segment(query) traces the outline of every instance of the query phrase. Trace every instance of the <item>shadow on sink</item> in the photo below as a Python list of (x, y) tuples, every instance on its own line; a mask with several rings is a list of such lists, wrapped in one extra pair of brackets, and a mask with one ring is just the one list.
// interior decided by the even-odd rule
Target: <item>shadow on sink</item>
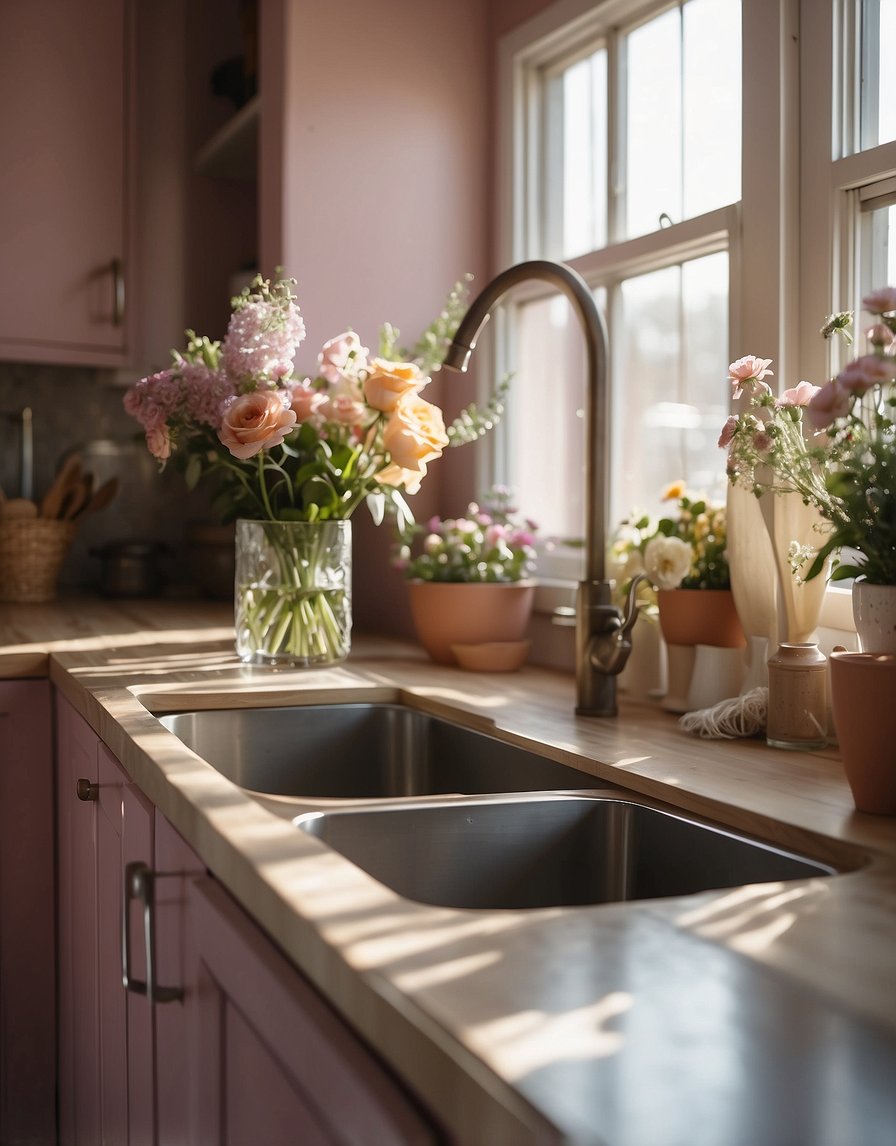
[(159, 717), (160, 722), (196, 753), (234, 783), (255, 792), (282, 797), (363, 800), (456, 793), (470, 794), (588, 789), (606, 785), (586, 773), (489, 736), (398, 704), (365, 703), (226, 710), (207, 710)]
[(649, 806), (609, 792), (434, 802), (409, 805), (309, 813), (293, 820), (297, 827), (318, 838), (404, 898), (431, 905), (465, 909), (523, 909), (591, 905), (676, 896), (749, 884), (836, 875), (836, 869), (701, 821)]

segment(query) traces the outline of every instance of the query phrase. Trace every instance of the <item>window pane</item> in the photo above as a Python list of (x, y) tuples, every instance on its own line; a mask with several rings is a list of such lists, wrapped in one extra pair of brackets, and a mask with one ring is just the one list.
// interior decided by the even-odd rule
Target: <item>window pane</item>
[(673, 9), (630, 32), (624, 39), (626, 64), (626, 235), (630, 237), (656, 231), (664, 214), (676, 223), (740, 199), (741, 189), (741, 0), (688, 0), (680, 10)]
[(626, 143), (626, 233), (629, 237), (654, 231), (660, 226), (659, 217), (665, 213), (675, 222), (682, 218), (681, 123), (681, 39), (679, 10), (674, 9), (632, 31), (626, 38), (626, 108), (627, 122)]
[(861, 22), (862, 59), (861, 96), (861, 126), (862, 148), (867, 149), (896, 139), (896, 0), (863, 0)]
[[(862, 296), (877, 288), (896, 284), (896, 203), (865, 211), (861, 218), (860, 241), (860, 284)], [(867, 314), (857, 315), (857, 333), (862, 331), (862, 323), (868, 320)]]
[(545, 186), (547, 225), (546, 248), (551, 256), (569, 259), (607, 244), (607, 52), (602, 47), (564, 70), (549, 81), (547, 92)]
[(726, 380), (728, 256), (723, 252), (630, 279), (621, 285), (621, 313), (617, 337), (621, 351), (617, 360), (619, 384), (614, 393), (614, 426), (612, 516), (616, 522), (635, 505), (655, 512), (662, 489), (671, 482), (683, 478), (691, 489), (722, 498), (725, 486), (724, 457), (716, 442), (728, 408)]
[(684, 116), (684, 217), (689, 218), (738, 200), (741, 195), (741, 27), (740, 0), (692, 0), (683, 8), (684, 26), (683, 48), (684, 52), (683, 98)]
[(543, 534), (561, 537), (582, 537), (584, 530), (584, 446), (585, 348), (578, 317), (573, 313), (565, 297), (557, 296), (520, 305), (515, 312), (516, 330), (515, 360), (511, 393), (503, 423), (512, 446), (509, 482), (517, 492), (517, 503), (524, 513), (538, 522)]

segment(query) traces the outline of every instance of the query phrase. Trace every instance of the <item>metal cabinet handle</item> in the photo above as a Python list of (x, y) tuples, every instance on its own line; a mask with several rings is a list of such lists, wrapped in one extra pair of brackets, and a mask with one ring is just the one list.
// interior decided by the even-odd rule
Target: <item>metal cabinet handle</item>
[(79, 778), (76, 783), (76, 794), (78, 799), (82, 801), (96, 801), (98, 798), (98, 785), (85, 778)]
[[(126, 865), (124, 872), (122, 906), (122, 979), (125, 989), (137, 994), (145, 996), (150, 1004), (170, 1002), (183, 999), (183, 988), (158, 986), (155, 981), (154, 907), (154, 873), (143, 861), (135, 861)], [(130, 903), (132, 899), (139, 899), (143, 905), (144, 940), (146, 965), (146, 981), (133, 978), (130, 972), (130, 941), (129, 928)]]
[(112, 321), (115, 326), (123, 325), (125, 317), (126, 289), (123, 263), (121, 259), (116, 257), (111, 260), (111, 271), (113, 283), (113, 304)]

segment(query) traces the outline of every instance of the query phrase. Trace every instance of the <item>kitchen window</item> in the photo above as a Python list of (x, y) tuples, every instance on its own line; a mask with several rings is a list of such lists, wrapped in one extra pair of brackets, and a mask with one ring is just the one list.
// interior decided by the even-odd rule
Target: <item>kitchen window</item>
[[(782, 390), (804, 378), (821, 384), (854, 353), (820, 337), (819, 328), (829, 312), (853, 308), (861, 347), (861, 297), (873, 286), (896, 283), (896, 0), (796, 0), (778, 5), (741, 4), (740, 0), (603, 0), (559, 0), (503, 39), (499, 59), (499, 264), (540, 257), (566, 260), (591, 286), (608, 325), (612, 395), (611, 522), (636, 505), (655, 511), (661, 486), (677, 477), (711, 495), (724, 496), (724, 462), (715, 443), (730, 400), (725, 371), (730, 359), (749, 353), (774, 358), (775, 382)], [(558, 538), (580, 538), (583, 520), (581, 394), (583, 351), (576, 320), (563, 301), (533, 287), (504, 307), (494, 348), (498, 369), (516, 372), (507, 416), (488, 477), (516, 486), (521, 506)], [(580, 577), (573, 549), (560, 562), (555, 552), (540, 561), (541, 576)], [(824, 624), (851, 628), (844, 613)]]
[[(609, 327), (613, 460), (611, 519), (616, 522), (634, 505), (657, 509), (662, 486), (675, 479), (724, 497), (724, 471), (716, 440), (728, 406), (727, 373), (732, 252), (741, 188), (741, 0), (682, 0), (678, 2), (579, 4), (579, 17), (529, 42), (505, 44), (503, 137), (515, 141), (505, 157), (512, 175), (503, 181), (511, 207), (503, 263), (542, 257), (565, 261), (579, 272), (592, 288)], [(566, 540), (582, 537), (584, 517), (582, 408), (583, 346), (578, 321), (563, 298), (534, 287), (506, 306), (498, 349), (500, 368), (513, 371), (513, 387), (492, 475), (513, 485), (524, 510), (539, 522), (543, 533)]]

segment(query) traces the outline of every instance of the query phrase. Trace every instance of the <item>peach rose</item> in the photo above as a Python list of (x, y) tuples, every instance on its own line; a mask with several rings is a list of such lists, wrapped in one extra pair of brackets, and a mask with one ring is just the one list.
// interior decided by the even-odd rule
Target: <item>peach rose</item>
[(364, 383), (364, 393), (367, 403), (373, 408), (382, 412), (391, 413), (402, 396), (412, 393), (417, 393), (431, 380), (422, 374), (416, 364), (392, 362), (381, 358), (374, 358), (370, 364), (368, 373)]
[(393, 486), (403, 486), (406, 493), (411, 494), (418, 492), (423, 479), (426, 475), (427, 469), (426, 463), (421, 462), (417, 470), (404, 469), (394, 464), (390, 464), (377, 474), (377, 479), (381, 484)]
[(296, 424), (296, 415), (289, 405), (290, 397), (287, 392), (276, 390), (260, 390), (231, 399), (225, 404), (219, 438), (235, 457), (244, 460), (254, 456), (264, 449), (279, 445)]
[(399, 399), (383, 430), (383, 442), (391, 457), (391, 462), (405, 470), (420, 472), (422, 465), (440, 456), (448, 441), (440, 409), (421, 398), (413, 392)]

